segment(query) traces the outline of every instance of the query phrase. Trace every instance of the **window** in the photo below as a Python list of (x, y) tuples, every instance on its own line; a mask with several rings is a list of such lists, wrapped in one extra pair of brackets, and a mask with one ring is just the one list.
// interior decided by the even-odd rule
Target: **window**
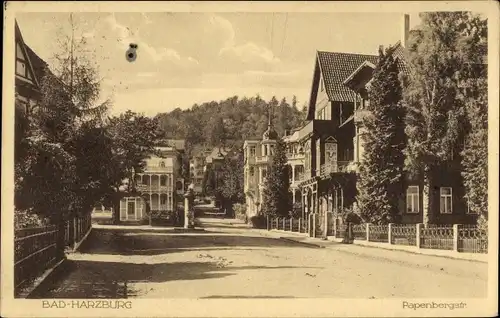
[(470, 207), (470, 200), (467, 196), (465, 197), (466, 201), (466, 208), (467, 214), (477, 214), (476, 212), (471, 210)]
[(419, 211), (419, 187), (417, 186), (409, 186), (406, 193), (406, 199), (407, 213), (418, 213)]
[(163, 195), (161, 198), (161, 205), (165, 205), (166, 203), (166, 199)]
[(450, 187), (441, 187), (440, 190), (440, 212), (443, 214), (448, 214), (452, 213), (452, 188)]
[(166, 184), (166, 176), (161, 176), (160, 179), (160, 184), (161, 186), (165, 186)]
[(16, 63), (16, 74), (25, 77), (27, 77), (26, 66), (25, 62), (20, 60), (17, 60)]
[(251, 157), (255, 157), (256, 151), (256, 150), (255, 146), (251, 146), (250, 149), (250, 155)]
[(253, 177), (254, 177), (254, 172), (255, 174), (254, 167), (250, 167), (250, 176)]
[(161, 167), (165, 167), (165, 162), (163, 161), (161, 161), (159, 165)]

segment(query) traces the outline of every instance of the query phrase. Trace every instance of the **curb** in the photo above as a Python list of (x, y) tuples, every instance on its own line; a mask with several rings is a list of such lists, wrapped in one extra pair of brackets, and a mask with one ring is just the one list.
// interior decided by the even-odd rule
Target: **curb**
[(48, 282), (50, 277), (51, 277), (55, 274), (57, 270), (63, 267), (62, 265), (68, 260), (65, 256), (64, 258), (57, 263), (52, 267), (46, 270), (41, 276), (37, 278), (33, 284), (31, 286), (27, 287), (14, 298), (27, 299), (28, 299), (36, 293), (41, 287), (43, 285)]
[(203, 232), (207, 231), (203, 228), (196, 228), (188, 229), (177, 227), (179, 228), (166, 227), (168, 228), (156, 228), (152, 227), (148, 228), (147, 227), (143, 228), (132, 228), (118, 227), (114, 228), (110, 227), (94, 227), (94, 230), (103, 230), (126, 231), (130, 233), (136, 233), (140, 232), (149, 233), (190, 233)]
[(279, 237), (278, 239), (294, 243), (304, 245), (309, 247), (320, 248), (325, 248), (325, 246), (316, 243), (310, 242), (305, 242), (299, 241), (292, 239), (284, 237)]

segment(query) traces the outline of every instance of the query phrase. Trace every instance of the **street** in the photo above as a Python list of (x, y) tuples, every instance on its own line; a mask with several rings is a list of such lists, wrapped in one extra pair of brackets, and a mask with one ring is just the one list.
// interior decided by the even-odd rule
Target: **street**
[(205, 232), (185, 233), (165, 230), (161, 231), (144, 231), (124, 226), (117, 229), (96, 228), (82, 246), (81, 251), (70, 256), (63, 270), (36, 298), (269, 298), (337, 297), (342, 298), (458, 298), (487, 297), (487, 263), (481, 263), (336, 243), (332, 242), (325, 248), (316, 248), (267, 236), (264, 232), (236, 225), (227, 220), (205, 219), (202, 224)]

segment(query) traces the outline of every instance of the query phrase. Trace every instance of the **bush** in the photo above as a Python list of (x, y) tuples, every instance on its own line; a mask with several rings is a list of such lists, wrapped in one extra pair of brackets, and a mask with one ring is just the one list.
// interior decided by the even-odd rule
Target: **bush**
[(49, 224), (48, 219), (39, 217), (39, 216), (26, 210), (15, 210), (14, 215), (14, 219), (15, 229), (31, 228), (36, 227), (40, 227), (45, 226)]
[(157, 210), (153, 211), (150, 211), (151, 217), (151, 225), (171, 225), (175, 224), (176, 218), (175, 214), (173, 211), (161, 210)]
[(258, 215), (250, 217), (250, 221), (251, 225), (253, 228), (262, 229), (266, 229), (267, 227), (267, 220), (266, 216), (262, 215)]
[(235, 214), (235, 217), (240, 220), (242, 220), (246, 222), (248, 221), (246, 213), (247, 212), (247, 208), (246, 204), (243, 204), (237, 203), (233, 205), (233, 209)]

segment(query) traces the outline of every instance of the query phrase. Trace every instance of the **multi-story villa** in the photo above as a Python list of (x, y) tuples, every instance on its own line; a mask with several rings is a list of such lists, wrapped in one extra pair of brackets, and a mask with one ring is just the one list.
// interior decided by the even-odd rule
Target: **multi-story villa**
[(193, 189), (195, 193), (199, 194), (202, 193), (202, 184), (204, 176), (204, 168), (206, 163), (206, 159), (204, 155), (200, 153), (200, 155), (193, 156), (190, 161), (190, 180), (194, 187)]
[(287, 134), (283, 139), (287, 145), (287, 161), (290, 167), (290, 190), (292, 194), (292, 204), (300, 203), (302, 199), (301, 191), (299, 187), (300, 182), (304, 179), (304, 169), (305, 159), (303, 147), (298, 141), (299, 133), (298, 131), (295, 131), (290, 134)]
[[(317, 52), (312, 88), (307, 117), (310, 122), (298, 131), (298, 142), (303, 145), (305, 156), (305, 178), (299, 185), (303, 198), (303, 216), (313, 213), (320, 215), (328, 211), (335, 211), (352, 206), (356, 199), (356, 182), (358, 178), (358, 165), (362, 161), (364, 149), (362, 136), (364, 132), (362, 118), (367, 115), (366, 107), (369, 103), (368, 90), (373, 71), (378, 61), (378, 57), (374, 55), (366, 55), (347, 53)], [(434, 223), (472, 223), (475, 216), (468, 215), (463, 198), (464, 192), (460, 178), (459, 163), (456, 158), (438, 169), (438, 181), (430, 195), (435, 196), (435, 205), (428, 208), (435, 214)], [(421, 179), (412, 179), (407, 175), (406, 195), (401, 195), (399, 223), (417, 223), (423, 221), (423, 202), (422, 194), (423, 184)], [(394, 46), (393, 55), (397, 61), (400, 72), (408, 72), (405, 53), (405, 48), (409, 33), (409, 16), (405, 15), (403, 19), (402, 39)]]
[(139, 195), (137, 196), (123, 198), (120, 202), (120, 221), (127, 222), (129, 221), (134, 222), (140, 221), (147, 217), (147, 211), (154, 211), (175, 212), (177, 208), (178, 203), (182, 203), (182, 195), (184, 192), (184, 180), (182, 177), (182, 162), (179, 155), (183, 150), (172, 147), (157, 147), (159, 154), (151, 157), (146, 160), (146, 166), (143, 172), (135, 174), (134, 179), (134, 185)]
[(260, 209), (260, 205), (263, 201), (263, 190), (267, 173), (268, 165), (270, 164), (278, 136), (272, 125), (271, 118), (269, 117), (268, 129), (264, 132), (261, 140), (246, 140), (244, 143), (244, 188), (245, 197), (247, 208), (247, 216), (251, 217), (257, 214)]

